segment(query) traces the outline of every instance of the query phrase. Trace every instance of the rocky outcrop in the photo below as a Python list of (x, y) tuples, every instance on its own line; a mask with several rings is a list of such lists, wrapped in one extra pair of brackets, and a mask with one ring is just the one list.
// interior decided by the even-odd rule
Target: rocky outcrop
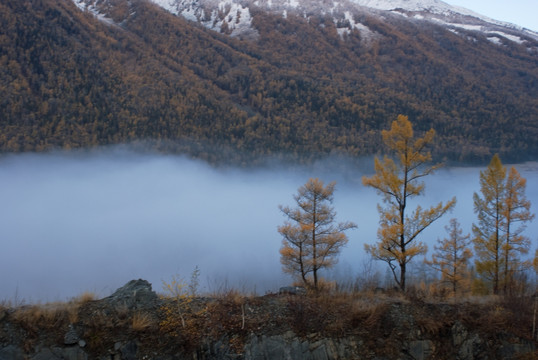
[[(171, 330), (162, 323), (168, 321), (162, 309), (166, 303), (156, 295), (146, 280), (132, 280), (108, 297), (82, 305), (75, 316), (65, 320), (55, 311), (54, 316), (44, 315), (44, 311), (27, 314), (31, 309), (0, 309), (0, 360), (135, 360), (140, 359), (173, 360), (193, 359), (198, 360), (291, 360), (390, 359), (412, 360), (445, 359), (465, 360), (484, 359), (515, 359), (536, 353), (535, 342), (507, 331), (513, 323), (507, 322), (507, 327), (488, 327), (475, 318), (483, 311), (487, 320), (488, 308), (477, 305), (468, 309), (461, 305), (415, 303), (390, 300), (374, 311), (355, 314), (351, 311), (338, 313), (340, 317), (356, 317), (352, 322), (342, 321), (326, 307), (314, 307), (317, 303), (306, 295), (275, 295), (250, 299), (191, 299), (191, 306), (196, 303), (196, 310), (190, 313), (193, 318), (207, 316), (198, 328), (187, 321), (183, 327), (180, 322)], [(203, 327), (217, 311), (221, 312), (216, 323), (210, 323), (210, 330)], [(307, 318), (327, 310), (312, 322)], [(213, 332), (214, 327), (222, 327), (221, 332)], [(300, 326), (299, 321), (310, 325), (305, 328)], [(55, 325), (46, 328), (45, 320)], [(325, 321), (328, 316), (329, 320), (321, 325), (316, 322)], [(315, 309), (311, 314), (306, 311), (310, 308)], [(29, 323), (31, 318), (36, 324)]]
[(272, 359), (293, 360), (297, 359), (300, 360), (304, 359), (321, 360), (344, 359), (352, 359), (357, 356), (361, 342), (353, 338), (334, 339), (324, 338), (316, 339), (316, 334), (310, 338), (302, 339), (292, 332), (288, 332), (282, 335), (267, 336), (263, 335), (259, 336), (252, 336), (250, 340), (245, 347), (244, 359), (261, 360)]
[(137, 280), (132, 280), (122, 287), (118, 289), (110, 296), (104, 299), (103, 300), (116, 306), (123, 305), (130, 309), (146, 309), (154, 307), (158, 301), (158, 296), (152, 289), (152, 285), (146, 280), (139, 279)]

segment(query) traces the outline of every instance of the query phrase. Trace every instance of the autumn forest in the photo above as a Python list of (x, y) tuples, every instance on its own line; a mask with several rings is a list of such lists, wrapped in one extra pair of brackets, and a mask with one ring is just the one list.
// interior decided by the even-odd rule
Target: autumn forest
[(340, 38), (332, 22), (320, 15), (315, 22), (292, 16), (286, 19), (265, 13), (253, 13), (253, 23), (260, 35), (258, 39), (239, 39), (217, 34), (168, 13), (147, 1), (132, 1), (136, 15), (129, 17), (122, 0), (110, 8), (110, 16), (118, 25), (107, 24), (80, 10), (69, 1), (44, 0), (30, 1), (2, 1), (0, 8), (0, 149), (4, 152), (43, 151), (125, 143), (170, 153), (184, 153), (213, 163), (225, 161), (244, 165), (268, 155), (306, 162), (332, 154), (369, 155), (383, 153), (381, 133), (399, 113), (409, 116), (419, 133), (435, 128), (438, 136), (430, 149), (435, 160), (486, 164), (495, 152), (508, 162), (535, 159), (538, 154), (536, 114), (538, 110), (538, 58), (523, 46), (512, 42), (497, 47), (483, 37), (471, 42), (436, 25), (425, 23), (401, 26), (395, 18), (388, 22), (366, 17), (360, 20), (383, 36), (371, 43), (355, 32)]

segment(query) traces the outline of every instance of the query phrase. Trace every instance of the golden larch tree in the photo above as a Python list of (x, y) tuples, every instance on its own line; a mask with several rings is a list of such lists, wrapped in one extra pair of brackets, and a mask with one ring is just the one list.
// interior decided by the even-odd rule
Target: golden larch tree
[(478, 223), (473, 225), (475, 251), (477, 256), (476, 265), (477, 272), (487, 280), (491, 282), (494, 294), (498, 294), (502, 290), (506, 295), (512, 287), (515, 273), (529, 267), (530, 263), (522, 260), (521, 255), (529, 253), (530, 241), (523, 233), (527, 223), (535, 217), (530, 211), (531, 203), (525, 198), (526, 181), (513, 166), (508, 172), (496, 153), (487, 168), (480, 172), (480, 189), (481, 195), (474, 193), (474, 207), (478, 217)]
[(425, 262), (435, 269), (441, 272), (441, 283), (449, 286), (454, 296), (470, 286), (470, 274), (468, 266), (472, 253), (468, 246), (471, 243), (469, 234), (464, 235), (459, 223), (456, 218), (452, 218), (448, 226), (444, 226), (449, 236), (446, 238), (437, 240), (438, 245), (433, 247), (435, 251), (432, 256), (432, 260)]
[(530, 262), (521, 260), (521, 256), (528, 253), (530, 246), (530, 239), (522, 234), (526, 227), (526, 223), (534, 219), (534, 214), (530, 213), (531, 202), (525, 198), (526, 181), (513, 166), (508, 172), (505, 186), (505, 190), (502, 213), (502, 223), (504, 240), (502, 247), (502, 253), (504, 258), (503, 265), (503, 290), (505, 294), (511, 293), (514, 283), (514, 275), (519, 271), (525, 270), (530, 267)]
[(306, 286), (317, 289), (320, 269), (332, 267), (337, 261), (341, 248), (347, 244), (348, 239), (344, 231), (355, 228), (356, 224), (349, 222), (335, 223), (336, 212), (332, 206), (335, 181), (325, 186), (322, 180), (310, 178), (307, 183), (298, 189), (298, 194), (293, 197), (298, 207), (294, 208), (278, 206), (288, 219), (284, 225), (278, 227), (278, 232), (283, 236), (282, 245), (280, 251), (283, 270), (295, 276), (299, 276)]
[(504, 182), (506, 174), (506, 170), (497, 154), (495, 154), (486, 169), (480, 172), (480, 189), (482, 196), (476, 193), (473, 194), (474, 210), (477, 214), (478, 218), (478, 224), (473, 224), (474, 243), (475, 253), (477, 257), (475, 262), (477, 272), (492, 283), (494, 295), (499, 292), (500, 273), (502, 265), (501, 249), (502, 243), (501, 232), (502, 205), (504, 190)]
[(375, 161), (375, 176), (362, 178), (363, 184), (375, 188), (383, 198), (384, 206), (378, 205), (378, 210), (380, 214), (380, 227), (378, 231), (378, 242), (373, 245), (365, 245), (365, 249), (376, 259), (387, 262), (400, 289), (404, 291), (406, 287), (406, 266), (415, 257), (426, 253), (428, 247), (417, 239), (418, 235), (426, 228), (452, 208), (456, 202), (455, 197), (445, 204), (440, 203), (427, 209), (417, 206), (410, 215), (407, 207), (409, 198), (418, 196), (424, 193), (425, 185), (420, 179), (431, 174), (440, 166), (427, 164), (431, 161), (431, 154), (426, 149), (427, 145), (431, 143), (435, 135), (435, 131), (431, 129), (422, 137), (415, 139), (411, 123), (407, 116), (399, 115), (396, 120), (392, 122), (391, 129), (382, 131), (383, 141), (394, 154), (395, 160), (387, 156), (381, 162), (376, 156)]

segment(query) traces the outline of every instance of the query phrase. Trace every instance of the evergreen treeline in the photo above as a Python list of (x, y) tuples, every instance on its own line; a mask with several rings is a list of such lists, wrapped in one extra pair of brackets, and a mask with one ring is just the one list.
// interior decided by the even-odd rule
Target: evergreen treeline
[[(382, 36), (367, 42), (357, 31), (341, 39), (331, 18), (320, 16), (307, 22), (304, 18), (253, 12), (254, 24), (260, 35), (258, 39), (242, 40), (218, 34), (174, 16), (147, 1), (114, 1), (109, 11), (116, 24), (108, 24), (78, 9), (71, 1), (51, 0), (7, 0), (0, 3), (0, 148), (2, 152), (39, 151), (55, 148), (72, 148), (146, 140), (160, 150), (184, 152), (213, 161), (223, 158), (238, 162), (250, 156), (285, 154), (304, 161), (330, 153), (371, 154), (380, 152), (380, 133), (398, 113), (409, 115), (419, 132), (434, 127), (438, 134), (433, 153), (436, 157), (459, 161), (482, 161), (497, 153), (510, 162), (538, 156), (538, 56), (527, 49), (538, 44), (530, 38), (522, 45), (507, 40), (501, 47), (474, 33), (475, 42), (433, 24), (364, 18), (359, 20)], [(229, 151), (209, 152), (211, 147)]]

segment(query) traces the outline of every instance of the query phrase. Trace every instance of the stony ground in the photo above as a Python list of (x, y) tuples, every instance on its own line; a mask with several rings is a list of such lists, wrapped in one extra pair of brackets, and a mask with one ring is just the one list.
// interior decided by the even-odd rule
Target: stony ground
[(14, 307), (0, 306), (0, 360), (30, 359), (34, 360), (135, 359), (283, 359), (422, 359), (535, 358), (537, 342), (533, 327), (534, 298), (490, 299), (483, 298), (465, 302), (436, 301), (386, 294), (327, 294), (246, 296), (232, 291), (211, 298), (195, 297), (159, 298), (145, 280), (135, 280), (117, 290), (112, 296), (99, 300), (79, 299), (69, 303)]

